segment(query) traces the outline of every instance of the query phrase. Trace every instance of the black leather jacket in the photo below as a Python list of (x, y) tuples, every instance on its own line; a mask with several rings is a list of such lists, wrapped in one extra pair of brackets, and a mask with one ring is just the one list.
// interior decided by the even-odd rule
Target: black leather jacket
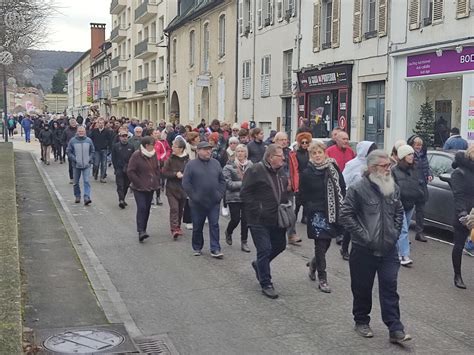
[(369, 249), (375, 256), (382, 256), (392, 251), (395, 246), (401, 231), (404, 213), (403, 207), (400, 198), (398, 186), (396, 186), (394, 194), (388, 197), (383, 196), (376, 185), (369, 180), (366, 175), (361, 180), (348, 189), (340, 215), (340, 220), (345, 229), (351, 234), (352, 242), (356, 245)]
[(451, 173), (451, 186), (454, 198), (455, 210), (455, 219), (454, 223), (459, 223), (458, 218), (470, 213), (471, 209), (474, 208), (474, 191), (473, 187), (474, 177), (474, 161), (467, 158), (464, 152), (457, 152), (455, 156), (455, 160), (452, 167), (456, 169)]

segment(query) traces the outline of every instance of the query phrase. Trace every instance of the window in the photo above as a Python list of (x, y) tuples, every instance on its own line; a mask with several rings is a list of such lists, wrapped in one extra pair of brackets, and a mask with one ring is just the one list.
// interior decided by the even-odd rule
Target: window
[(271, 57), (272, 56), (269, 55), (262, 57), (261, 64), (261, 97), (269, 97), (270, 95), (270, 86), (271, 64)]
[(370, 34), (375, 32), (376, 30), (376, 9), (377, 3), (376, 5), (377, 0), (368, 0), (367, 3), (367, 12), (366, 10), (367, 16), (367, 27), (366, 34)]
[(143, 70), (141, 65), (137, 67), (137, 76), (139, 80), (143, 78)]
[(172, 69), (173, 73), (176, 73), (177, 71), (177, 67), (176, 63), (177, 57), (176, 59), (177, 43), (177, 39), (175, 38), (173, 39), (172, 52)]
[(159, 81), (162, 82), (164, 81), (164, 57), (162, 56), (160, 57), (159, 58), (159, 69), (158, 67), (159, 73)]
[(238, 20), (239, 34), (242, 36), (247, 36), (253, 29), (253, 16), (251, 0), (239, 0), (239, 13)]
[(150, 66), (150, 80), (151, 82), (155, 82), (157, 81), (156, 74), (156, 60), (152, 60)]
[(282, 92), (287, 93), (291, 92), (292, 78), (292, 59), (293, 53), (292, 49), (287, 51), (283, 52), (283, 88)]
[(263, 0), (256, 0), (257, 2), (257, 28), (262, 28), (263, 26)]
[(159, 24), (158, 31), (159, 41), (163, 40), (164, 38), (164, 18), (165, 17), (161, 16), (158, 23)]
[(190, 33), (189, 38), (189, 66), (192, 67), (194, 66), (195, 50), (195, 32), (193, 29)]
[(265, 6), (265, 15), (264, 26), (268, 26), (273, 24), (274, 20), (274, 0), (264, 0), (266, 1)]
[[(428, 26), (432, 24), (436, 24), (443, 21), (444, 9), (444, 0), (409, 0), (409, 29), (412, 30), (417, 29), (421, 26)], [(456, 5), (456, 10), (458, 10), (459, 6), (467, 2), (467, 0), (459, 0)]]
[(210, 38), (209, 27), (209, 23), (204, 24), (203, 37), (203, 68), (204, 72), (208, 72), (209, 70), (209, 60)]
[(250, 98), (251, 88), (251, 62), (252, 61), (248, 60), (241, 63), (243, 64), (242, 69), (242, 98), (244, 99), (248, 99)]
[(219, 36), (218, 40), (219, 48), (219, 53), (218, 51), (219, 58), (223, 58), (225, 55), (225, 23), (226, 23), (225, 19), (225, 15), (221, 15), (219, 18)]
[(331, 47), (332, 22), (332, 0), (327, 0), (323, 2), (323, 29), (322, 33), (323, 39), (322, 49), (326, 49)]
[(291, 17), (295, 16), (296, 12), (295, 0), (287, 0), (287, 5), (286, 15), (288, 19)]
[(283, 0), (276, 0), (276, 16), (278, 21), (282, 21), (283, 17)]
[(238, 5), (238, 30), (240, 35), (243, 35), (244, 33), (244, 6), (243, 0), (239, 0)]

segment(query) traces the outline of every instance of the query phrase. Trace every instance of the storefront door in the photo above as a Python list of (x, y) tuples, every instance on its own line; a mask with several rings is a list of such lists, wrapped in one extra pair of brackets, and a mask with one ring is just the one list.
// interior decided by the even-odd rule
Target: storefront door
[(327, 138), (332, 127), (332, 96), (331, 92), (321, 93), (313, 94), (309, 95), (309, 111), (310, 127), (314, 138)]
[(365, 140), (372, 141), (376, 143), (379, 149), (384, 149), (384, 140), (385, 122), (384, 118), (385, 114), (385, 96), (385, 83), (382, 82), (367, 83), (365, 118)]

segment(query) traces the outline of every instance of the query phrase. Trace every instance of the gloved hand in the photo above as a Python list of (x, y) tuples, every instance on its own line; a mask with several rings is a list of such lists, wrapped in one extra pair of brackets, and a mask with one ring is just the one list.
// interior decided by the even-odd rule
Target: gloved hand
[(474, 227), (474, 209), (471, 209), (470, 214), (466, 216), (465, 226), (469, 229), (472, 230)]

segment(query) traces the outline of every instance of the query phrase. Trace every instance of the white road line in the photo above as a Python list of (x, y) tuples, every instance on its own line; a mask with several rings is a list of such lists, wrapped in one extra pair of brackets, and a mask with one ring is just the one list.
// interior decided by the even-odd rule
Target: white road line
[[(435, 241), (452, 246), (454, 245), (453, 243), (436, 238), (426, 235), (425, 236), (426, 238)], [(468, 251), (464, 249), (463, 248), (463, 252), (467, 255), (471, 257), (474, 257), (474, 254), (473, 254)]]
[[(113, 284), (107, 272), (94, 251), (71, 212), (67, 204), (55, 186), (48, 173), (40, 166), (34, 153), (30, 152), (37, 168), (41, 175), (50, 194), (55, 196), (63, 209), (57, 208), (57, 209), (69, 233), (70, 239), (74, 247), (89, 278), (92, 287), (103, 310), (110, 323), (123, 323), (132, 338), (143, 335), (130, 314), (125, 304), (116, 288)], [(69, 224), (71, 228), (67, 228), (66, 224)]]

